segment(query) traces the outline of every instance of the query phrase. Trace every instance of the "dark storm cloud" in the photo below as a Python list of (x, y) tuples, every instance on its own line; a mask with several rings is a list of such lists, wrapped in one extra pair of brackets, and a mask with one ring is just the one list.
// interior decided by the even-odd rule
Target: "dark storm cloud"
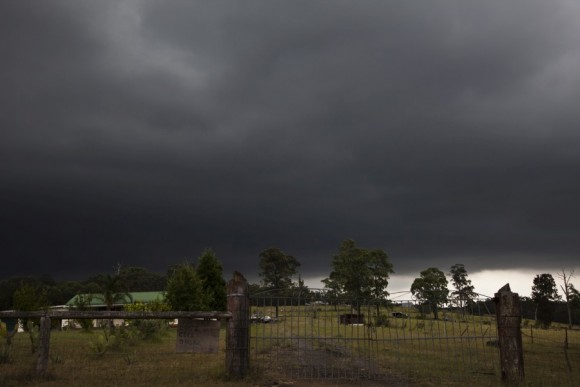
[(10, 264), (3, 275), (44, 271), (58, 277), (108, 271), (118, 262), (164, 271), (168, 265), (196, 257), (204, 247), (213, 246), (229, 271), (236, 269), (255, 275), (259, 251), (275, 244), (303, 262), (303, 276), (328, 275), (330, 259), (342, 239), (353, 238), (362, 246), (386, 248), (399, 274), (461, 262), (471, 270), (526, 267), (574, 266), (578, 246), (580, 143), (578, 124), (580, 46), (578, 42), (580, 6), (566, 1), (312, 2), (183, 2), (124, 1), (118, 2), (7, 2), (0, 6), (1, 102), (0, 182), (2, 259)]

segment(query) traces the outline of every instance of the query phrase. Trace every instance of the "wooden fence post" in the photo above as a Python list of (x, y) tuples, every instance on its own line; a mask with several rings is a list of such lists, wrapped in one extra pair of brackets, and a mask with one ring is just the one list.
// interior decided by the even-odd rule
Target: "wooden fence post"
[(524, 372), (523, 353), (521, 329), (521, 311), (518, 293), (512, 293), (508, 283), (495, 294), (494, 300), (496, 304), (496, 313), (498, 329), (498, 340), (500, 353), (501, 371), (501, 377), (503, 382), (516, 384), (524, 380)]
[(49, 316), (44, 316), (40, 318), (39, 337), (39, 342), (38, 355), (36, 367), (36, 371), (38, 375), (45, 376), (48, 365), (49, 354), (51, 322)]
[(226, 370), (229, 376), (235, 378), (242, 378), (247, 375), (249, 368), (249, 314), (250, 308), (248, 283), (241, 273), (236, 271), (227, 285), (227, 302), (228, 310), (231, 314), (231, 318), (227, 321), (226, 344)]

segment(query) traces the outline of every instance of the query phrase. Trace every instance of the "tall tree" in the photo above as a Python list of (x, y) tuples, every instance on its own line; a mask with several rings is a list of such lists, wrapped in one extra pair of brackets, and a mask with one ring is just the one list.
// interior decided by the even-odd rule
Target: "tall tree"
[(379, 301), (384, 300), (388, 295), (387, 287), (390, 274), (394, 272), (391, 264), (385, 251), (381, 249), (376, 249), (370, 250), (362, 248), (356, 246), (355, 241), (348, 239), (341, 243), (338, 254), (333, 257), (332, 264), (332, 270), (328, 278), (323, 280), (327, 288), (333, 294), (345, 296), (351, 299), (354, 305), (358, 305), (358, 312), (360, 315), (360, 302), (372, 300), (376, 303), (378, 313)]
[(278, 248), (273, 247), (265, 250), (259, 254), (260, 260), (259, 264), (260, 270), (259, 275), (262, 279), (264, 286), (273, 289), (289, 289), (292, 285), (292, 276), (295, 275), (300, 264), (293, 256), (287, 255)]
[[(260, 258), (259, 266), (260, 270), (259, 275), (262, 279), (263, 285), (267, 288), (285, 291), (292, 288), (292, 276), (295, 275), (300, 264), (295, 257), (286, 254), (277, 248), (273, 247), (265, 250), (259, 254)], [(277, 319), (279, 316), (279, 305), (277, 301), (275, 308), (275, 315)]]
[(420, 277), (416, 278), (412, 284), (411, 289), (412, 294), (423, 304), (429, 305), (434, 315), (434, 319), (438, 319), (438, 311), (439, 307), (446, 302), (449, 291), (447, 287), (448, 283), (444, 273), (437, 268), (432, 267), (420, 272)]
[(467, 271), (463, 264), (454, 264), (450, 270), (450, 274), (452, 279), (452, 283), (455, 289), (451, 294), (455, 297), (457, 305), (459, 306), (463, 316), (465, 312), (464, 306), (470, 305), (475, 297), (474, 287), (468, 277)]
[(225, 311), (227, 306), (226, 282), (223, 278), (223, 268), (215, 252), (211, 249), (205, 249), (202, 253), (198, 261), (197, 269), (197, 273), (202, 285), (202, 291), (208, 298), (208, 309), (216, 311)]
[(172, 273), (168, 280), (166, 295), (166, 300), (173, 311), (189, 311), (206, 310), (208, 304), (206, 295), (203, 293), (201, 281), (197, 275), (195, 267), (191, 264), (187, 262), (172, 268)]
[[(114, 275), (107, 274), (99, 277), (100, 279), (98, 285), (98, 294), (94, 296), (94, 298), (100, 300), (105, 304), (106, 310), (112, 310), (114, 306), (121, 303), (124, 304), (128, 301), (132, 301), (131, 295), (129, 294), (128, 290), (124, 285), (120, 276), (116, 274)], [(108, 319), (108, 327), (113, 329), (114, 324), (112, 319)]]
[(553, 302), (560, 298), (557, 291), (557, 287), (554, 279), (552, 275), (547, 273), (536, 275), (533, 281), (532, 292), (531, 297), (536, 305), (536, 311), (535, 316), (536, 322), (540, 322), (546, 329), (550, 325), (553, 319), (554, 307)]
[(570, 330), (573, 324), (572, 315), (571, 305), (571, 301), (573, 295), (571, 291), (571, 286), (573, 289), (573, 285), (570, 281), (574, 275), (574, 271), (573, 269), (568, 272), (564, 269), (556, 275), (562, 280), (564, 286), (560, 286), (564, 294), (567, 309), (568, 319), (568, 326)]
[(338, 308), (338, 304), (340, 300), (343, 296), (343, 291), (341, 286), (333, 271), (329, 276), (329, 277), (322, 280), (325, 288), (325, 298), (334, 305), (334, 309), (337, 310)]
[(112, 310), (113, 306), (120, 303), (126, 303), (127, 301), (131, 301), (131, 297), (120, 276), (107, 274), (107, 275), (102, 276), (100, 282), (98, 283), (99, 287), (99, 294), (94, 297), (102, 301), (103, 301), (107, 310)]

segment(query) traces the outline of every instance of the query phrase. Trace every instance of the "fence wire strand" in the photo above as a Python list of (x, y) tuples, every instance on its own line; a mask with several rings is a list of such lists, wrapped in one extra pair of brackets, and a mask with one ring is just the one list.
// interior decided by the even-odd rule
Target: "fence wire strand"
[[(439, 311), (438, 319), (415, 300), (405, 300), (399, 296), (390, 303), (380, 302), (326, 299), (323, 294), (310, 300), (272, 292), (252, 296), (251, 353), (252, 364), (273, 377), (296, 379), (337, 379), (386, 381), (393, 385), (411, 385), (416, 381), (432, 383), (486, 385), (499, 385), (501, 381), (496, 316), (490, 312), (489, 299), (482, 299), (464, 308), (449, 305)], [(546, 369), (551, 375), (562, 374), (561, 385), (578, 385), (578, 370), (573, 369), (578, 362), (578, 351), (570, 334), (568, 349), (564, 352), (561, 339), (553, 339), (545, 345), (552, 347), (560, 345), (558, 358), (544, 359), (546, 349), (524, 347), (527, 373), (534, 382), (547, 380)], [(557, 367), (548, 363), (558, 363)]]
[[(465, 308), (449, 305), (439, 310), (439, 318), (435, 320), (433, 313), (415, 300), (404, 300), (401, 296), (390, 302), (328, 298), (322, 293), (308, 299), (291, 295), (262, 293), (251, 297), (250, 323), (244, 319), (249, 331), (249, 351), (251, 372), (265, 375), (274, 380), (306, 379), (310, 380), (339, 379), (362, 381), (375, 380), (394, 386), (423, 385), (500, 385), (500, 368), (496, 318), (488, 300), (480, 300)], [(56, 327), (51, 332), (48, 377), (56, 385), (100, 386), (105, 385), (207, 385), (224, 375), (225, 353), (225, 326), (221, 324), (218, 353), (209, 354), (176, 353), (176, 328), (168, 328), (146, 340), (134, 337), (131, 331), (115, 330), (112, 335), (106, 329), (78, 330), (61, 330)], [(559, 328), (539, 329), (526, 320), (521, 328), (523, 342), (526, 385), (580, 386), (580, 330)], [(0, 338), (0, 386), (30, 385), (36, 363), (35, 334), (17, 333), (7, 345), (7, 338)]]

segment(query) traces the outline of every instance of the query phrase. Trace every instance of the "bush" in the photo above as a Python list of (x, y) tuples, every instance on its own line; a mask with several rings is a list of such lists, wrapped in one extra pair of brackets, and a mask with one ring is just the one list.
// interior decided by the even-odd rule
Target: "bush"
[(163, 336), (167, 331), (167, 323), (162, 320), (143, 319), (141, 320), (134, 320), (128, 328), (132, 329), (139, 339), (147, 341), (156, 340)]
[(208, 296), (203, 292), (202, 283), (196, 272), (195, 267), (189, 263), (185, 263), (176, 267), (169, 278), (167, 286), (166, 300), (172, 310), (179, 311), (188, 311), (205, 310), (209, 302)]
[[(128, 326), (133, 330), (139, 339), (144, 340), (155, 340), (159, 338), (167, 332), (168, 321), (156, 319), (136, 319), (128, 322)], [(160, 301), (154, 301), (149, 303), (135, 302), (134, 304), (126, 305), (124, 310), (134, 312), (156, 312), (169, 311), (170, 309), (169, 305)]]
[(89, 349), (96, 355), (102, 356), (109, 351), (123, 351), (128, 346), (137, 344), (138, 339), (132, 330), (121, 327), (113, 329), (107, 326), (103, 328), (103, 334), (99, 335), (96, 340), (89, 342)]
[(388, 327), (390, 326), (390, 320), (389, 320), (387, 315), (385, 314), (380, 314), (380, 315), (376, 317), (376, 326), (381, 327), (379, 326)]
[(9, 363), (11, 359), (10, 354), (10, 345), (11, 343), (8, 336), (8, 333), (3, 323), (0, 323), (0, 364)]

